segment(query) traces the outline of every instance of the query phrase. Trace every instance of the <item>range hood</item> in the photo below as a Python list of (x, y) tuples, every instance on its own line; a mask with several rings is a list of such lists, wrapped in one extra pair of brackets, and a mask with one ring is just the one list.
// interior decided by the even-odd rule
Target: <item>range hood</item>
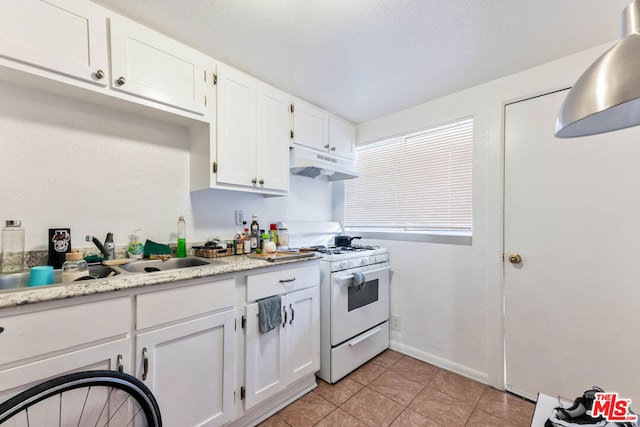
[(351, 179), (355, 178), (359, 176), (354, 170), (354, 162), (352, 161), (327, 154), (303, 146), (295, 145), (290, 151), (290, 170), (293, 175), (298, 175), (312, 178), (316, 178), (320, 176), (327, 176), (328, 180), (333, 181)]

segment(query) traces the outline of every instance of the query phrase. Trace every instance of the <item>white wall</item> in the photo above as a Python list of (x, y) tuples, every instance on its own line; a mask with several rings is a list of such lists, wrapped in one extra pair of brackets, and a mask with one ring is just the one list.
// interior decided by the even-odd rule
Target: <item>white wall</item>
[[(473, 242), (471, 246), (391, 241), (369, 241), (389, 248), (393, 270), (392, 291), (392, 314), (401, 316), (402, 332), (392, 332), (392, 347), (412, 355), (500, 387), (504, 387), (503, 350), (503, 265), (502, 261), (503, 163), (503, 110), (506, 103), (570, 86), (578, 77), (608, 46), (599, 47), (414, 107), (358, 126), (358, 143), (367, 142), (444, 123), (469, 115), (474, 116), (473, 193)], [(340, 204), (337, 199), (335, 216), (341, 219)]]
[(74, 247), (92, 246), (83, 240), (86, 234), (94, 234), (102, 241), (108, 231), (113, 232), (117, 246), (126, 244), (132, 231), (137, 228), (143, 228), (142, 237), (161, 242), (174, 241), (178, 214), (186, 214), (188, 241), (204, 240), (209, 237), (231, 238), (241, 227), (234, 224), (234, 209), (243, 209), (250, 223), (252, 213), (258, 214), (261, 226), (280, 220), (332, 220), (332, 183), (295, 176), (291, 176), (291, 194), (286, 197), (263, 198), (259, 195), (213, 190), (189, 193), (189, 138), (188, 129), (133, 115), (0, 82), (0, 221), (7, 219), (21, 219), (26, 232), (26, 250), (46, 249), (48, 227), (71, 227)]

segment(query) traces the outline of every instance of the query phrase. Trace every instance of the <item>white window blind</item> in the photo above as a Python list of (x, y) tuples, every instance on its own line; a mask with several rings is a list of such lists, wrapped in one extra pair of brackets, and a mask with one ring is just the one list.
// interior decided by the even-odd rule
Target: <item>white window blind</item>
[(345, 226), (353, 228), (403, 230), (408, 231), (448, 230), (472, 230), (472, 148), (473, 118), (451, 124), (379, 142), (358, 146), (356, 150), (356, 169), (361, 177), (345, 182)]

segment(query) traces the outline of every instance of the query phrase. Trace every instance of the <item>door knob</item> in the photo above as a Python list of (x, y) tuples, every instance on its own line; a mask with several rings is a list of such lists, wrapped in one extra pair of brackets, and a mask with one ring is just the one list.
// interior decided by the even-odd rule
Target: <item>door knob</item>
[(510, 254), (508, 258), (509, 262), (513, 264), (520, 264), (522, 261), (522, 259), (520, 255), (516, 253), (512, 253), (514, 254)]

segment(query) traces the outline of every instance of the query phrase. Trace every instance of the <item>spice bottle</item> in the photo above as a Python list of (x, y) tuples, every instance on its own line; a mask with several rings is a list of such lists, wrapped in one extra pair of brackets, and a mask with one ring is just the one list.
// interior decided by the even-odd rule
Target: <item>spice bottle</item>
[(5, 227), (2, 229), (0, 238), (1, 244), (1, 254), (2, 258), (0, 271), (3, 273), (14, 273), (23, 271), (24, 261), (24, 255), (25, 235), (24, 230), (21, 226), (21, 220), (7, 220), (5, 223)]

